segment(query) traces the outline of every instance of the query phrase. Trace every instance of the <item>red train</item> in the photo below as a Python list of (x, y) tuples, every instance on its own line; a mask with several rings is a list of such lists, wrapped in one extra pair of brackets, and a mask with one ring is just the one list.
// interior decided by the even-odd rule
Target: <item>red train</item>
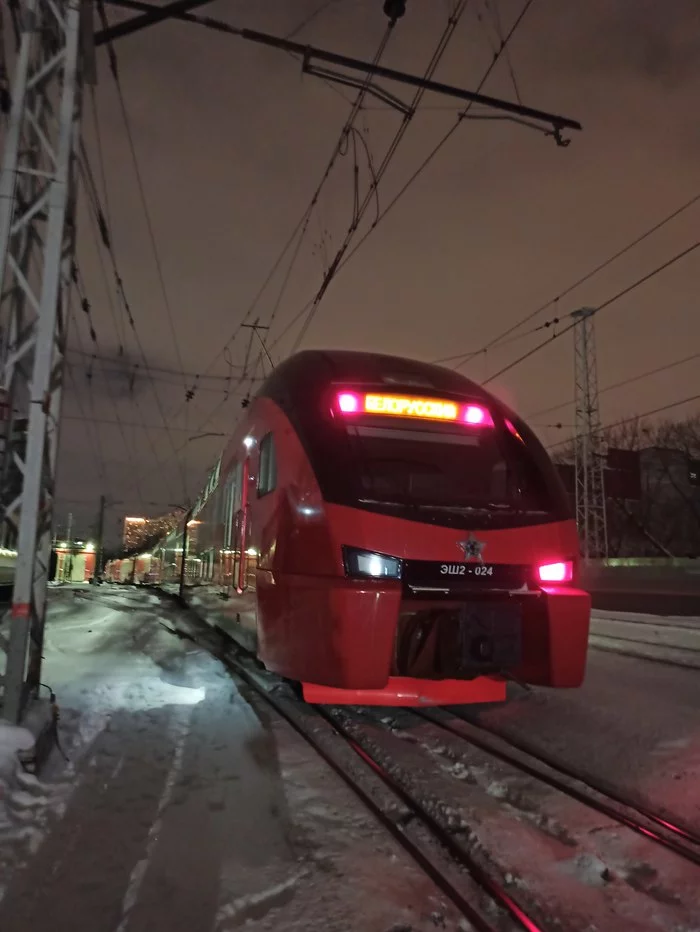
[(340, 351), (305, 351), (281, 363), (264, 384), (223, 453), (191, 515), (141, 563), (140, 577), (175, 588), (208, 620), (257, 652), (265, 667), (300, 685), (307, 702), (391, 705), (458, 704), (504, 700), (508, 679), (554, 687), (578, 687), (585, 674), (591, 598), (575, 586), (579, 550), (576, 528), (562, 482), (539, 441), (523, 421), (496, 398), (456, 372), (421, 362), (375, 354)]

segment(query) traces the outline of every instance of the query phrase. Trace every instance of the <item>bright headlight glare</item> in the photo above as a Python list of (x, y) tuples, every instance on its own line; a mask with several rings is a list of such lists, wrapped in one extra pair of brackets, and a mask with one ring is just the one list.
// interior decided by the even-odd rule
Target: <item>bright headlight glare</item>
[(401, 560), (395, 557), (371, 552), (348, 547), (344, 547), (344, 562), (347, 575), (351, 577), (362, 577), (400, 579), (401, 575)]

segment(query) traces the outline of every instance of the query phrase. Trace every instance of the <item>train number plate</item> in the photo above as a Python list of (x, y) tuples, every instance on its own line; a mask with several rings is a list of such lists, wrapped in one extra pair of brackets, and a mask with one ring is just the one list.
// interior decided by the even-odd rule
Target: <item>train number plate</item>
[(440, 565), (439, 573), (443, 576), (475, 576), (494, 577), (494, 564), (478, 564), (470, 565), (462, 563), (446, 563)]
[(407, 560), (404, 566), (404, 582), (411, 587), (441, 588), (453, 590), (468, 589), (521, 589), (527, 580), (528, 571), (526, 566), (508, 564), (423, 561)]

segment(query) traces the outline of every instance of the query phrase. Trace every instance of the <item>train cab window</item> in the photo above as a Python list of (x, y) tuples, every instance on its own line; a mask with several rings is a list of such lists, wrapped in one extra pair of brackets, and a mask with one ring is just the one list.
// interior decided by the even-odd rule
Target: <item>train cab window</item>
[(262, 440), (260, 444), (260, 458), (257, 488), (258, 497), (261, 497), (273, 491), (276, 487), (277, 472), (276, 461), (276, 454), (273, 433), (268, 433)]
[(429, 521), (451, 513), (456, 519), (468, 514), (474, 526), (494, 527), (501, 522), (514, 523), (535, 521), (551, 515), (554, 503), (546, 481), (524, 446), (504, 430), (463, 433), (446, 428), (416, 429), (357, 425), (348, 430), (352, 443), (352, 469), (358, 502), (364, 506), (389, 508), (393, 514), (402, 514), (413, 519)]

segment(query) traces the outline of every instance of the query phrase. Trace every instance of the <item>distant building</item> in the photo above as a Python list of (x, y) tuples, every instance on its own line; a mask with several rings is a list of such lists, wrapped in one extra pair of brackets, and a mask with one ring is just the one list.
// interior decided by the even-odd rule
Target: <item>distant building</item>
[[(665, 554), (682, 557), (700, 555), (700, 462), (684, 450), (657, 446), (648, 446), (636, 451), (610, 449), (607, 454), (604, 480), (607, 501), (608, 535), (611, 555), (620, 556), (655, 557)], [(575, 467), (570, 461), (557, 464), (573, 506), (575, 500)]]
[(95, 571), (95, 564), (96, 556), (94, 544), (90, 542), (76, 541), (60, 541), (55, 544), (54, 551), (56, 559), (52, 581), (61, 583), (80, 582), (88, 582), (92, 577)]
[(127, 552), (137, 550), (155, 538), (163, 536), (173, 529), (181, 518), (181, 513), (177, 512), (153, 518), (148, 518), (141, 516), (129, 516), (124, 518), (123, 543), (123, 550)]

